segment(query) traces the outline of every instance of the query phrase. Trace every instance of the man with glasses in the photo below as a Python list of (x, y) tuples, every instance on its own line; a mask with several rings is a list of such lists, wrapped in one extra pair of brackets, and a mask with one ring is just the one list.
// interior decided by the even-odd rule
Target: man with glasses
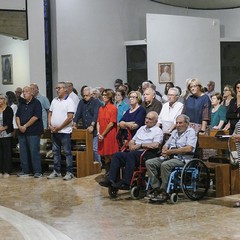
[(21, 97), (23, 91), (21, 87), (17, 87), (15, 91), (15, 95), (19, 106), (20, 103), (24, 103), (25, 102), (23, 97)]
[(90, 133), (93, 133), (93, 142), (94, 160), (100, 163), (101, 165), (101, 159), (98, 153), (98, 138), (97, 134), (96, 125), (98, 114), (99, 109), (101, 105), (99, 100), (94, 98), (93, 99), (92, 90), (90, 87), (85, 87), (83, 90), (83, 99), (81, 99), (78, 105), (76, 114), (75, 115), (73, 121), (73, 128), (77, 129), (77, 126), (81, 118), (82, 122), (82, 127), (83, 129), (87, 129)]
[[(145, 149), (150, 149), (145, 157), (147, 159), (154, 157), (159, 149), (159, 147), (162, 142), (163, 138), (163, 134), (161, 129), (156, 126), (158, 115), (156, 112), (152, 111), (147, 114), (145, 121), (145, 125), (140, 128), (129, 143), (129, 150), (131, 151), (125, 152), (119, 152), (115, 154), (111, 162), (109, 173), (109, 177), (98, 183), (102, 186), (105, 187), (113, 186), (112, 187), (124, 190), (129, 190), (130, 186), (131, 179), (135, 168), (139, 166), (140, 162), (140, 157)], [(121, 167), (125, 167), (123, 179), (118, 182), (116, 182), (118, 178), (119, 172)]]
[(64, 82), (59, 82), (56, 87), (56, 91), (58, 96), (52, 100), (49, 111), (48, 116), (49, 129), (51, 130), (52, 136), (52, 147), (54, 158), (54, 167), (53, 172), (46, 178), (53, 179), (61, 176), (61, 148), (63, 148), (66, 159), (66, 168), (67, 172), (63, 179), (64, 180), (69, 180), (74, 177), (73, 172), (72, 160), (73, 160), (71, 149), (71, 142), (72, 124), (73, 116), (75, 112), (75, 106), (73, 101), (67, 93), (67, 84)]
[[(197, 141), (197, 137), (195, 132), (193, 128), (189, 127), (189, 123), (190, 119), (187, 115), (182, 114), (177, 117), (176, 122), (176, 129), (172, 133), (170, 137), (167, 141), (162, 148), (162, 156), (153, 158), (147, 160), (145, 164), (148, 171), (148, 175), (151, 180), (151, 185), (153, 189), (148, 195), (148, 198), (157, 201), (163, 202), (167, 200), (168, 196), (166, 192), (167, 187), (170, 174), (174, 167), (182, 167), (188, 161), (192, 159), (195, 151)], [(161, 185), (160, 187), (159, 175), (159, 171), (161, 174)]]
[(123, 80), (121, 79), (116, 79), (114, 85), (115, 91), (118, 89), (120, 85), (123, 85)]

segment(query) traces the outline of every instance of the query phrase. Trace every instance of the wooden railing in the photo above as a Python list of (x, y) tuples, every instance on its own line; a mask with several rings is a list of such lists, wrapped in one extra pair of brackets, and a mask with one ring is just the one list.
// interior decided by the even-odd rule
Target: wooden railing
[[(199, 142), (199, 148), (206, 149), (217, 149), (217, 155), (209, 158), (206, 163), (213, 175), (215, 182), (216, 197), (220, 197), (225, 196), (232, 194), (240, 194), (240, 176), (238, 166), (232, 166), (230, 163), (228, 148), (228, 138), (220, 138), (215, 136), (211, 136), (199, 135), (198, 144)], [(235, 147), (234, 141), (230, 141), (231, 149)]]

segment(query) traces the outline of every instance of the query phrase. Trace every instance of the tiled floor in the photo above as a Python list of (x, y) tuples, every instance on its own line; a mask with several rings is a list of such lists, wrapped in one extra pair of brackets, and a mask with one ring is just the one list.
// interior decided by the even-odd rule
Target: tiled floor
[(1, 178), (0, 190), (1, 194), (0, 201), (0, 239), (12, 239), (16, 240), (23, 239), (61, 239), (107, 240), (124, 239), (130, 240), (141, 239), (190, 239), (206, 239), (210, 240), (221, 239), (240, 239), (240, 210), (232, 207), (234, 203), (240, 196), (236, 195), (216, 199), (212, 198), (197, 202), (191, 201), (187, 199), (180, 199), (178, 203), (174, 205), (169, 203), (161, 205), (151, 204), (144, 199), (140, 200), (131, 200), (129, 193), (125, 191), (120, 192), (118, 198), (114, 200), (109, 199), (107, 189), (99, 186), (97, 182), (100, 178), (99, 174), (66, 182), (61, 179), (47, 180), (45, 175), (42, 179), (26, 178), (19, 178), (13, 175), (8, 178)]

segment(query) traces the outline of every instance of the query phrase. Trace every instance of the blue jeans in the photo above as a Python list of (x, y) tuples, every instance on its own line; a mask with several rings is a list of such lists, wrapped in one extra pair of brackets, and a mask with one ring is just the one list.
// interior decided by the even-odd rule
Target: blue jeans
[(94, 156), (94, 160), (100, 163), (101, 165), (102, 163), (101, 162), (101, 158), (99, 154), (98, 153), (98, 136), (94, 136), (96, 137), (93, 137), (93, 148)]
[(54, 170), (59, 173), (60, 173), (61, 169), (61, 146), (63, 149), (64, 153), (66, 157), (66, 168), (67, 172), (73, 172), (73, 168), (72, 163), (73, 159), (71, 149), (71, 134), (63, 133), (52, 133), (52, 149), (54, 157)]
[(32, 163), (32, 166), (34, 174), (37, 173), (42, 173), (41, 163), (40, 148), (40, 136), (32, 136), (24, 135), (20, 134), (18, 138), (19, 138), (20, 151), (20, 155), (22, 171), (27, 174), (29, 174), (31, 169), (29, 165)]

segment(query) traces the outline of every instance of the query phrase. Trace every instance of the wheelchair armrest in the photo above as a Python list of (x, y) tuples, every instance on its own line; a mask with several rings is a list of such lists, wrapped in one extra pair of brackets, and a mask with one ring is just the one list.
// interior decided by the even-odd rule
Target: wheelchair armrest
[(149, 159), (154, 158), (160, 156), (159, 154), (158, 156), (159, 150), (160, 149), (144, 149), (144, 150), (140, 157), (140, 164), (141, 166), (145, 165), (145, 161)]

